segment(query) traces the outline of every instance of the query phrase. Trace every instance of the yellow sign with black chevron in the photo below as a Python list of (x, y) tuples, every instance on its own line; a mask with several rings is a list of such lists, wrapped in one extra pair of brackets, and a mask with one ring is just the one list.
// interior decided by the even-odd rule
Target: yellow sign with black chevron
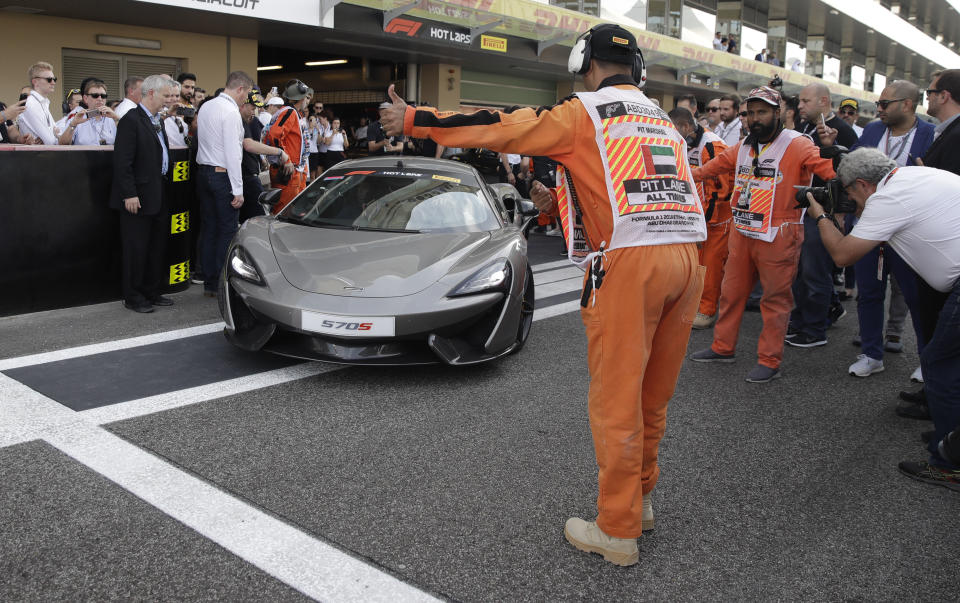
[(174, 163), (173, 178), (173, 182), (179, 182), (188, 181), (190, 178), (190, 161), (179, 161)]
[(170, 266), (169, 284), (172, 285), (184, 282), (189, 278), (189, 259), (188, 261)]
[(190, 229), (190, 220), (189, 211), (184, 212), (171, 215), (171, 234), (176, 234), (185, 232)]

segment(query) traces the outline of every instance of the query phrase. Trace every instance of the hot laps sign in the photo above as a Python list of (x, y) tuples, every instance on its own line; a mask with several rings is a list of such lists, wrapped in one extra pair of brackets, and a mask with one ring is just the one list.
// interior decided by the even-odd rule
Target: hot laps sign
[(139, 0), (139, 1), (178, 7), (218, 12), (222, 14), (226, 14), (272, 20), (279, 20), (314, 26), (320, 26), (320, 0)]
[(417, 20), (399, 17), (392, 20), (383, 28), (386, 33), (398, 34), (421, 39), (428, 39), (455, 45), (468, 46), (472, 44), (472, 37), (468, 30), (441, 24), (430, 24)]

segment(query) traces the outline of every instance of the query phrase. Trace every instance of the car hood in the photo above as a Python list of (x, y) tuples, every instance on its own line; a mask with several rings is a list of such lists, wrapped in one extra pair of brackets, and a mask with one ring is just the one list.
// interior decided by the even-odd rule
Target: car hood
[(330, 295), (357, 297), (393, 297), (411, 295), (423, 290), (442, 278), (455, 263), (490, 237), (486, 232), (462, 233), (396, 233), (318, 228), (275, 221), (270, 230), (270, 240), (280, 269), (287, 281), (296, 288), (309, 292)]

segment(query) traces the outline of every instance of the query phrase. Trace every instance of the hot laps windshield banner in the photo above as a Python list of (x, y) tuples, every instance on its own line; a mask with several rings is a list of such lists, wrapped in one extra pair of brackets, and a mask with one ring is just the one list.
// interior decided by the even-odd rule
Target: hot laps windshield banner
[(210, 11), (226, 14), (270, 20), (277, 20), (315, 26), (320, 26), (320, 10), (321, 0), (137, 0), (142, 2)]

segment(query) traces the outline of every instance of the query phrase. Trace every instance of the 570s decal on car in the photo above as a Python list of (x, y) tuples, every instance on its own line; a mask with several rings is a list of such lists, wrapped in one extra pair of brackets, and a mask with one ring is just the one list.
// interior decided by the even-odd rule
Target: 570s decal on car
[(326, 314), (304, 310), (301, 314), (301, 328), (306, 331), (343, 337), (391, 337), (395, 335), (395, 318), (391, 316), (346, 316)]

